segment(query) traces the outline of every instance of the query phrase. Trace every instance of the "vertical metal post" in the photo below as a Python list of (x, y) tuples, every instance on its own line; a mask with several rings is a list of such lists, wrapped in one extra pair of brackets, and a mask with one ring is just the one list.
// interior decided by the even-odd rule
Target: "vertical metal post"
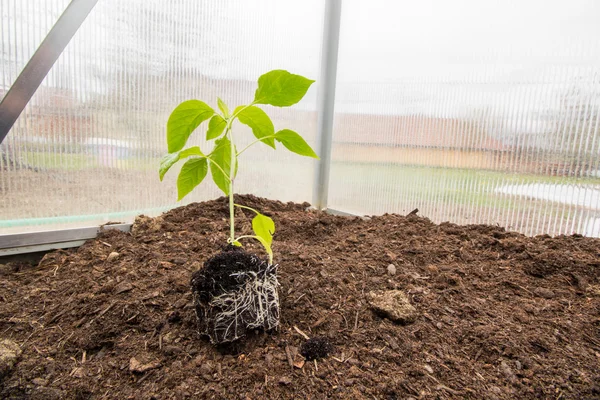
[(99, 0), (72, 0), (35, 52), (0, 103), (0, 142), (1, 144), (25, 107), (47, 74), (97, 2)]
[(318, 149), (317, 153), (320, 157), (316, 173), (313, 195), (313, 206), (322, 210), (327, 208), (328, 199), (332, 144), (334, 111), (338, 55), (341, 15), (342, 0), (326, 0), (326, 7), (324, 21), (323, 39), (318, 101)]

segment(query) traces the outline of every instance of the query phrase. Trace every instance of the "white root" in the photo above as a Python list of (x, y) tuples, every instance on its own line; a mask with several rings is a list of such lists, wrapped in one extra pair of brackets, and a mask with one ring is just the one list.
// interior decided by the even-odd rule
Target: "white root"
[(264, 271), (256, 272), (251, 271), (239, 272), (234, 275), (243, 283), (238, 290), (222, 294), (213, 298), (208, 305), (211, 310), (207, 313), (214, 319), (208, 328), (212, 332), (205, 332), (210, 336), (211, 341), (220, 343), (236, 340), (245, 335), (246, 330), (260, 328), (267, 330), (277, 329), (279, 322), (279, 305), (278, 290), (279, 284), (276, 273), (277, 265), (268, 265)]

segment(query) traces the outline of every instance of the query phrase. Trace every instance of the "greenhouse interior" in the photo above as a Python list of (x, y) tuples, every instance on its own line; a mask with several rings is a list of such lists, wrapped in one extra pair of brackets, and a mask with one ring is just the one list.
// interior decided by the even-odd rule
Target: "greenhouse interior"
[(20, 399), (600, 399), (600, 3), (596, 0), (424, 0), (410, 3), (390, 0), (218, 0), (0, 0), (0, 398)]

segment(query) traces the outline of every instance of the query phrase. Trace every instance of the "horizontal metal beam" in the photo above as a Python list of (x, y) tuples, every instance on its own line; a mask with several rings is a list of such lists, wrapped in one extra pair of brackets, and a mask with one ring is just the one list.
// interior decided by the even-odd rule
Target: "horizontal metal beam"
[(101, 231), (111, 229), (116, 229), (125, 232), (129, 232), (131, 228), (132, 224), (116, 224), (108, 225), (79, 228), (48, 231), (0, 235), (0, 256), (25, 253), (48, 250), (60, 248), (76, 247), (82, 244), (87, 240), (96, 238)]
[(328, 208), (324, 211), (327, 213), (335, 216), (352, 217), (358, 217), (364, 220), (369, 220), (372, 218), (371, 217), (359, 214), (352, 213), (338, 210), (329, 208)]
[(95, 5), (98, 0), (72, 0), (35, 52), (0, 103), (0, 144), (5, 139), (8, 133), (56, 61)]
[(14, 255), (56, 250), (56, 249), (60, 249), (78, 247), (84, 244), (85, 240), (79, 241), (73, 241), (57, 243), (29, 246), (20, 247), (4, 249), (0, 249), (0, 257), (10, 256)]

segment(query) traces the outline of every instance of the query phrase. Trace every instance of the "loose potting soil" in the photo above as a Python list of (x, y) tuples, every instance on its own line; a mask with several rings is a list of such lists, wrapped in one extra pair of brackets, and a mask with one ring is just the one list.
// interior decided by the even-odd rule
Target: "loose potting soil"
[[(244, 195), (235, 201), (268, 213), (277, 225), (273, 246), (280, 277), (281, 323), (275, 332), (249, 331), (236, 349), (224, 353), (199, 335), (190, 286), (191, 275), (226, 244), (228, 208), (225, 198), (175, 209), (158, 218), (139, 218), (130, 233), (110, 231), (76, 249), (47, 253), (39, 263), (0, 261), (0, 338), (15, 341), (24, 351), (14, 367), (0, 380), (0, 397), (10, 399), (440, 399), (600, 399), (600, 240), (574, 236), (529, 238), (494, 226), (437, 224), (418, 216), (383, 215), (365, 219), (334, 216), (306, 209), (308, 204), (285, 204)], [(367, 300), (369, 291), (402, 290), (418, 313), (415, 321), (401, 326), (371, 311)], [(325, 337), (335, 346), (327, 357), (308, 362), (299, 352), (307, 337)], [(238, 210), (238, 225), (242, 234), (251, 233), (251, 215)], [(250, 243), (244, 248), (260, 256), (262, 249)]]

